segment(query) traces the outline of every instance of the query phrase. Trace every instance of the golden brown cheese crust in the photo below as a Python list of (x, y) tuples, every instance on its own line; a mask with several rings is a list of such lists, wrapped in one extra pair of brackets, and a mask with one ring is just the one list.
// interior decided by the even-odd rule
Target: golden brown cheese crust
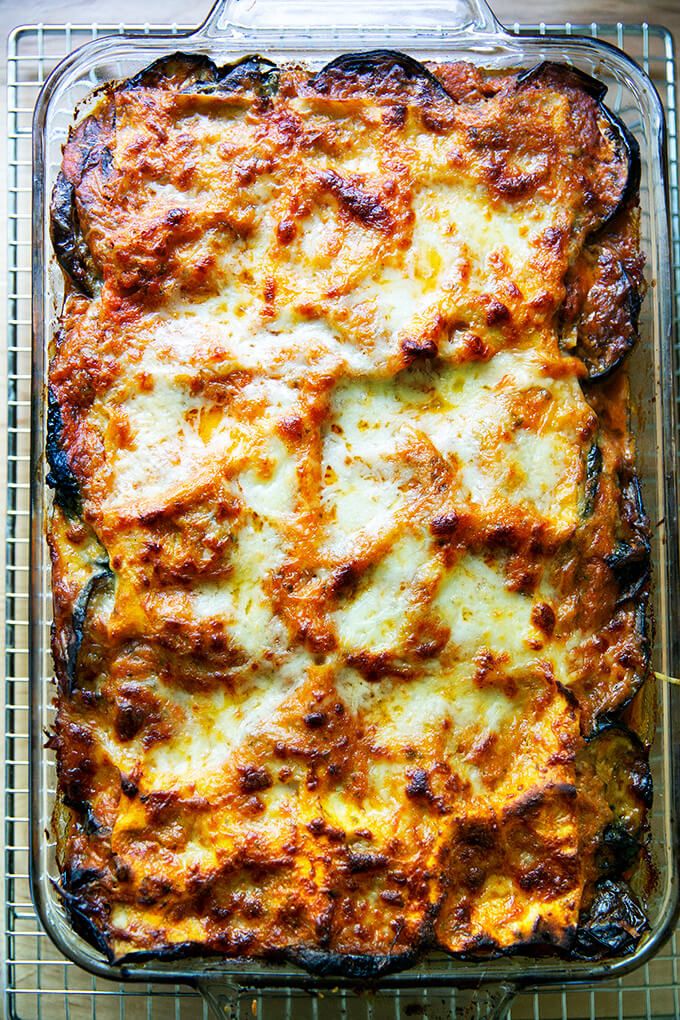
[(633, 141), (604, 108), (595, 82), (555, 65), (499, 77), (461, 63), (426, 68), (399, 54), (343, 56), (317, 74), (252, 58), (231, 69), (179, 54), (110, 90), (68, 139), (53, 205), (54, 247), (70, 282), (51, 364), (48, 450), (56, 496), (51, 526), (58, 711), (53, 738), (60, 780), (55, 818), (64, 897), (76, 926), (113, 958), (140, 951), (287, 957), (313, 969), (364, 975), (403, 965), (431, 947), (475, 955), (543, 944), (592, 956), (607, 950), (602, 902), (628, 905), (626, 919), (608, 915), (618, 951), (634, 944), (645, 924), (624, 884), (644, 845), (650, 789), (645, 747), (624, 725), (626, 707), (647, 675), (647, 527), (634, 471), (626, 379), (616, 367), (635, 339), (641, 275)]

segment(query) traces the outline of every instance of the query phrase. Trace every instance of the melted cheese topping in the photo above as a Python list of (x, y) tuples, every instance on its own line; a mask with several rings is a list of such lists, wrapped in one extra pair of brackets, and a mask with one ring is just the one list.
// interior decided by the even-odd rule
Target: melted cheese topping
[[(377, 956), (407, 952), (427, 936), (451, 952), (481, 952), (544, 939), (566, 944), (579, 919), (586, 879), (579, 844), (575, 752), (598, 707), (629, 692), (640, 662), (631, 620), (616, 617), (616, 584), (604, 561), (621, 527), (614, 480), (627, 448), (625, 431), (608, 429), (581, 389), (582, 363), (560, 350), (557, 317), (566, 273), (588, 225), (573, 91), (538, 90), (542, 136), (526, 135), (524, 151), (500, 125), (531, 118), (531, 96), (498, 79), (488, 96), (465, 103), (403, 104), (383, 95), (315, 95), (300, 71), (289, 71), (274, 98), (259, 101), (249, 91), (203, 95), (165, 85), (112, 90), (110, 111), (93, 122), (109, 155), (97, 170), (72, 171), (86, 241), (100, 277), (95, 298), (68, 297), (50, 378), (62, 415), (61, 441), (82, 496), (81, 522), (56, 509), (52, 525), (57, 663), (62, 689), (57, 730), (64, 875), (84, 874), (76, 896), (114, 955), (189, 943), (237, 956), (306, 949)], [(603, 451), (603, 485), (587, 477), (594, 443)], [(66, 148), (65, 167), (79, 155), (77, 133)], [(103, 578), (87, 588), (96, 561)]]

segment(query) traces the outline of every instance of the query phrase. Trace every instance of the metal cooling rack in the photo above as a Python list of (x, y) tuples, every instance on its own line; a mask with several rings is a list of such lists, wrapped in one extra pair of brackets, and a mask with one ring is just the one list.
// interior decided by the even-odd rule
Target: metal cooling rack
[[(4, 932), (0, 946), (3, 998), (0, 1015), (14, 1020), (126, 1020), (146, 1016), (146, 1020), (208, 1020), (207, 1009), (195, 992), (182, 986), (123, 985), (92, 977), (61, 957), (39, 925), (32, 907), (28, 879), (28, 684), (27, 651), (31, 301), (31, 130), (33, 109), (41, 84), (61, 58), (92, 37), (126, 31), (179, 33), (183, 26), (70, 24), (19, 27), (10, 35), (8, 47), (8, 237), (7, 380), (8, 384), (5, 669), (6, 685), (4, 790), (0, 791), (0, 805), (4, 806)], [(546, 991), (519, 996), (508, 1020), (667, 1020), (680, 1017), (680, 928), (653, 961), (625, 978), (589, 989)], [(235, 1020), (332, 1020), (386, 1020), (412, 1016), (435, 1020), (452, 1020), (456, 1015), (455, 992), (421, 991), (368, 999), (343, 996), (309, 998), (292, 992), (268, 997), (266, 1002), (249, 994), (240, 999)], [(676, 326), (680, 325), (680, 232), (674, 50), (669, 31), (648, 25), (585, 25), (512, 26), (515, 32), (528, 31), (588, 35), (616, 44), (641, 64), (654, 80), (667, 110), (676, 314)]]

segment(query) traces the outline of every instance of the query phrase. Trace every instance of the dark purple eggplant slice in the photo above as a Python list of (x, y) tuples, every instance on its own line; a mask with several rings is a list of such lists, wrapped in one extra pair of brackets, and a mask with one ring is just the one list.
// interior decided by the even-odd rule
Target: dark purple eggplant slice
[[(648, 678), (651, 659), (651, 647), (650, 632), (651, 626), (648, 616), (648, 599), (647, 594), (644, 589), (633, 609), (634, 625), (634, 634), (638, 637), (639, 644), (640, 662), (632, 677), (627, 691), (620, 701), (609, 708), (602, 709), (594, 719), (591, 731), (587, 736), (593, 736), (618, 723), (624, 710), (629, 706)], [(630, 604), (626, 605), (619, 605), (617, 615), (632, 611)]]
[(85, 799), (80, 800), (76, 800), (64, 795), (63, 800), (64, 805), (72, 809), (78, 815), (78, 824), (83, 832), (88, 836), (93, 837), (106, 837), (111, 835), (111, 831), (110, 827), (103, 825), (97, 818), (93, 807), (89, 800)]
[(544, 80), (552, 80), (559, 85), (565, 84), (585, 92), (600, 103), (608, 91), (606, 86), (586, 73), (575, 67), (551, 61), (543, 61), (538, 64), (518, 74), (517, 82), (520, 86)]
[(93, 298), (98, 281), (98, 275), (89, 249), (83, 238), (75, 197), (75, 189), (61, 171), (58, 176), (53, 190), (50, 213), (50, 230), (53, 247), (58, 263), (78, 291), (88, 297)]
[(305, 969), (311, 974), (322, 977), (334, 977), (365, 981), (374, 980), (398, 970), (403, 970), (415, 962), (418, 957), (418, 949), (390, 954), (358, 954), (336, 953), (303, 947), (288, 950), (285, 955), (290, 962)]
[(123, 91), (145, 88), (155, 88), (170, 86), (181, 91), (186, 91), (203, 83), (207, 84), (214, 83), (217, 79), (217, 67), (211, 59), (202, 55), (191, 55), (180, 52), (175, 53), (158, 59), (124, 82), (119, 88)]
[(428, 98), (453, 100), (441, 82), (421, 63), (403, 53), (387, 50), (375, 50), (361, 53), (345, 54), (333, 60), (312, 77), (308, 84), (317, 91), (326, 94), (332, 94), (336, 87), (346, 88), (348, 84), (357, 84), (363, 93), (379, 91), (381, 96), (392, 94), (397, 97), (420, 99)]
[(46, 479), (47, 483), (55, 492), (55, 502), (69, 518), (79, 518), (82, 512), (82, 504), (79, 483), (69, 464), (66, 454), (61, 443), (61, 436), (63, 425), (59, 403), (51, 388), (48, 392), (48, 404), (46, 454), (50, 470)]
[(603, 875), (613, 876), (622, 875), (638, 858), (646, 836), (646, 817), (653, 800), (653, 781), (646, 748), (636, 734), (623, 724), (617, 723), (597, 733), (586, 742), (579, 756), (579, 768), (594, 772), (602, 784), (604, 798), (612, 812), (612, 817), (601, 832), (597, 860), (598, 866)]
[(602, 102), (608, 87), (577, 68), (549, 61), (545, 61), (517, 75), (517, 85), (522, 87), (543, 81), (551, 82), (556, 86), (563, 85), (584, 92), (595, 100), (598, 105), (601, 117), (600, 133), (612, 144), (612, 155), (607, 193), (600, 194), (600, 209), (590, 232), (599, 231), (636, 195), (639, 187), (641, 169), (639, 145), (623, 121)]
[(606, 557), (606, 562), (616, 576), (620, 591), (617, 604), (637, 598), (649, 582), (650, 574), (650, 546), (646, 540), (637, 538), (630, 542), (620, 541), (610, 555)]
[(85, 886), (101, 879), (104, 873), (100, 868), (83, 868), (74, 864), (70, 861), (64, 869), (62, 876), (64, 887), (68, 892), (74, 893)]
[(262, 96), (272, 95), (278, 87), (278, 68), (273, 62), (257, 55), (248, 55), (233, 63), (219, 67), (208, 57), (201, 55), (189, 55), (178, 52), (167, 57), (161, 58), (141, 71), (121, 86), (123, 90), (168, 87), (183, 93), (198, 94), (217, 94), (235, 91), (251, 90)]
[(602, 469), (602, 454), (599, 446), (595, 442), (590, 448), (586, 460), (585, 496), (584, 501), (583, 516), (587, 517), (591, 515), (594, 509), (596, 499), (599, 487), (599, 481)]
[(53, 192), (50, 210), (52, 241), (57, 259), (74, 288), (88, 297), (94, 297), (101, 283), (101, 275), (86, 239), (82, 215), (94, 200), (95, 205), (114, 173), (112, 153), (108, 146), (111, 136), (113, 115), (111, 102), (96, 116), (92, 115), (86, 118), (71, 131), (64, 151), (62, 172), (58, 175)]
[(113, 575), (107, 562), (97, 563), (93, 573), (79, 593), (73, 609), (70, 630), (67, 641), (64, 669), (67, 696), (71, 697), (76, 690), (79, 658), (86, 634), (88, 620), (93, 600), (108, 590), (113, 579)]
[(585, 247), (574, 267), (567, 275), (566, 282), (567, 294), (562, 313), (562, 330), (574, 325), (576, 329), (576, 344), (570, 350), (583, 360), (590, 381), (603, 380), (617, 368), (637, 342), (641, 296), (612, 245), (604, 241)]
[[(56, 888), (69, 916), (72, 928), (75, 932), (104, 955), (110, 963), (114, 963), (114, 955), (111, 950), (106, 932), (99, 926), (104, 918), (98, 919), (97, 915), (103, 913), (103, 908), (96, 906), (94, 908), (89, 898), (84, 895), (82, 889), (74, 893), (57, 884)], [(96, 920), (100, 921), (99, 925)]]
[(622, 263), (606, 246), (602, 246), (597, 256), (596, 271), (577, 325), (577, 353), (585, 363), (590, 380), (603, 379), (617, 367), (638, 340), (638, 325), (641, 300), (639, 292), (630, 279)]
[(629, 533), (638, 540), (643, 541), (649, 550), (649, 534), (650, 528), (649, 519), (645, 511), (641, 488), (638, 476), (632, 470), (628, 469), (619, 473), (619, 481), (621, 492), (621, 509), (622, 519)]
[(639, 190), (641, 175), (641, 163), (639, 143), (622, 120), (602, 103), (601, 108), (602, 115), (607, 123), (607, 129), (614, 144), (617, 154), (620, 158), (624, 169), (617, 189), (618, 197), (615, 196), (609, 207), (595, 229), (599, 231), (613, 220), (620, 210), (624, 208), (631, 200), (635, 201)]
[(250, 55), (235, 63), (218, 68), (218, 91), (225, 92), (251, 90), (261, 97), (268, 97), (275, 94), (278, 89), (280, 71), (276, 64), (269, 60), (257, 55)]
[(575, 956), (590, 960), (631, 954), (649, 927), (645, 914), (626, 883), (606, 878), (597, 883), (594, 899), (586, 915), (580, 922), (572, 952)]
[(644, 599), (650, 576), (651, 549), (649, 537), (649, 522), (644, 510), (638, 477), (634, 474), (627, 477), (619, 476), (622, 498), (621, 511), (624, 528), (624, 534), (606, 559), (607, 564), (616, 576), (619, 587), (619, 595), (617, 605), (640, 598)]

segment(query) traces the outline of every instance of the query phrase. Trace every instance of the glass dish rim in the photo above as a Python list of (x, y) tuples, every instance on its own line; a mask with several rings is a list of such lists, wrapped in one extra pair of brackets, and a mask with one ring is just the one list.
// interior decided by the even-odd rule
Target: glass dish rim
[[(196, 983), (202, 980), (228, 980), (254, 987), (277, 988), (315, 988), (356, 986), (356, 979), (313, 976), (292, 966), (205, 956), (178, 959), (159, 967), (153, 957), (116, 965), (85, 955), (86, 944), (74, 933), (72, 945), (52, 921), (38, 871), (43, 837), (40, 804), (44, 736), (40, 728), (40, 713), (36, 709), (42, 695), (42, 672), (38, 658), (38, 632), (44, 620), (38, 600), (39, 579), (36, 575), (36, 544), (45, 541), (41, 528), (36, 528), (36, 515), (41, 519), (45, 485), (42, 475), (44, 393), (44, 383), (40, 374), (46, 330), (40, 286), (51, 256), (44, 242), (44, 221), (47, 198), (43, 184), (46, 175), (44, 135), (51, 102), (60, 84), (98, 57), (130, 56), (130, 50), (171, 52), (185, 47), (188, 52), (249, 52), (248, 42), (283, 51), (339, 50), (338, 40), (321, 32), (318, 39), (301, 41), (293, 27), (276, 32), (258, 30), (253, 39), (208, 36), (204, 30), (214, 16), (214, 10), (197, 30), (185, 33), (121, 33), (89, 41), (68, 55), (47, 78), (36, 103), (33, 127), (33, 349), (31, 415), (31, 505), (29, 631), (29, 674), (31, 691), (29, 808), (31, 893), (40, 922), (63, 954), (93, 974), (115, 980)], [(429, 973), (418, 969), (422, 961), (410, 969), (380, 978), (370, 985), (382, 990), (413, 987), (467, 987), (508, 983), (516, 987), (576, 984), (620, 976), (645, 963), (666, 940), (680, 911), (680, 887), (676, 873), (668, 877), (665, 907), (652, 934), (629, 956), (593, 963), (553, 957), (551, 968), (538, 969), (535, 958), (517, 955), (486, 961), (445, 960), (446, 973)], [(462, 37), (419, 34), (412, 47), (428, 48), (471, 56), (477, 40), (516, 50), (518, 67), (524, 50), (533, 42), (546, 49), (557, 45), (616, 60), (652, 99), (658, 132), (654, 151), (662, 177), (665, 234), (656, 240), (658, 253), (665, 242), (666, 259), (659, 259), (670, 282), (669, 214), (664, 109), (653, 82), (629, 56), (610, 43), (585, 36), (529, 33), (516, 36), (500, 30)], [(676, 489), (676, 470), (667, 470), (675, 444), (677, 408), (674, 392), (674, 372), (670, 372), (667, 389), (663, 394), (664, 422), (662, 442), (657, 452), (659, 467), (664, 467), (663, 508), (676, 507), (676, 514), (666, 525), (665, 575), (671, 575), (675, 590), (679, 590), (677, 504), (672, 502)], [(664, 686), (661, 710), (666, 728), (680, 733), (680, 691)], [(663, 762), (667, 796), (680, 792), (680, 752), (676, 751), (673, 760)], [(668, 350), (660, 350), (672, 367), (675, 359), (670, 318), (665, 324)], [(678, 817), (672, 819), (670, 858), (679, 846)], [(671, 637), (669, 653), (677, 661), (677, 638)], [(671, 756), (676, 742), (665, 739)], [(484, 49), (476, 62), (484, 65)], [(645, 94), (637, 95), (641, 106)]]

